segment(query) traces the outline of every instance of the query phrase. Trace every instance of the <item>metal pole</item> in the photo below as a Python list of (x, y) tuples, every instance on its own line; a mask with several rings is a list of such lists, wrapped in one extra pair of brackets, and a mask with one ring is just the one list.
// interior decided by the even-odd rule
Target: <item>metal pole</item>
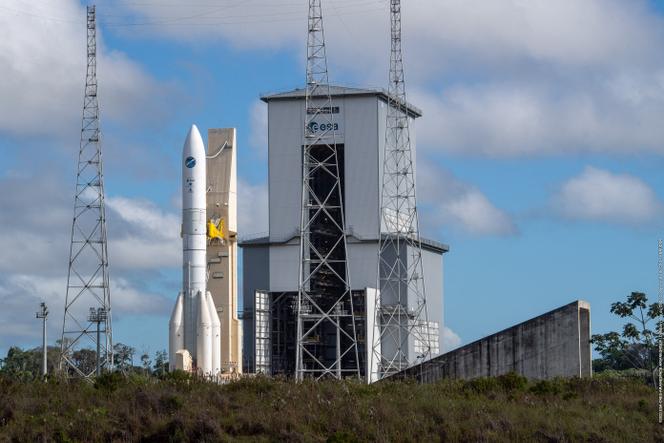
[(41, 375), (45, 378), (47, 374), (47, 350), (46, 327), (46, 320), (49, 312), (46, 305), (43, 301), (40, 305), (41, 310), (36, 313), (36, 318), (42, 319), (42, 362)]
[(46, 378), (47, 372), (47, 350), (46, 327), (46, 317), (44, 317), (42, 322), (43, 330), (43, 339), (42, 348), (43, 352), (42, 361), (42, 376)]
[(96, 323), (97, 327), (96, 333), (97, 337), (97, 346), (96, 355), (97, 361), (96, 370), (96, 374), (98, 377), (101, 373), (101, 369), (100, 348), (100, 323), (98, 318)]
[(663, 242), (660, 238), (658, 242), (658, 301), (660, 312), (659, 311), (658, 332), (658, 421), (661, 425), (663, 421), (663, 407), (662, 384), (663, 337), (662, 318), (662, 307), (664, 304), (664, 266), (662, 252), (663, 254)]

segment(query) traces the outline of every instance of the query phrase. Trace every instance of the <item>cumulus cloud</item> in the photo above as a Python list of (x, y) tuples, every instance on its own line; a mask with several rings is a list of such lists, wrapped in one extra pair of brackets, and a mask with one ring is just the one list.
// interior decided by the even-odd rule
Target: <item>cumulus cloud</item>
[[(77, 0), (62, 0), (31, 3), (18, 0), (4, 0), (0, 12), (0, 27), (3, 31), (3, 36), (0, 40), (0, 70), (3, 74), (0, 89), (3, 104), (0, 108), (0, 131), (15, 135), (77, 134), (76, 128), (79, 124), (85, 80), (86, 52), (86, 10)], [(121, 52), (106, 49), (100, 32), (98, 38), (98, 59), (99, 95), (104, 117), (125, 122), (133, 122), (137, 113), (152, 115), (160, 108), (150, 101), (157, 100), (162, 96), (160, 85), (137, 64)]]
[[(525, 156), (583, 152), (664, 152), (664, 127), (657, 116), (664, 114), (664, 23), (646, 0), (504, 0), (494, 1), (422, 0), (403, 5), (404, 50), (410, 99), (426, 113), (419, 126), (421, 147), (465, 155), (498, 156)], [(219, 38), (245, 49), (288, 48), (297, 51), (303, 63), (302, 45), (306, 29), (306, 6), (286, 0), (274, 0), (258, 8), (251, 1), (214, 5), (165, 0), (147, 3), (117, 1), (131, 16), (124, 19), (150, 22), (144, 32), (186, 41)], [(332, 0), (323, 6), (332, 79), (345, 75), (365, 85), (385, 86), (389, 53), (388, 2)]]
[(418, 168), (418, 196), (425, 229), (443, 229), (452, 228), (459, 229), (473, 235), (496, 235), (500, 236), (513, 235), (518, 232), (518, 228), (510, 215), (493, 204), (479, 189), (456, 178), (449, 172), (427, 163), (422, 163)]
[(456, 348), (460, 346), (461, 342), (460, 336), (453, 331), (453, 330), (446, 326), (444, 326), (443, 331), (441, 354), (447, 352)]
[[(45, 302), (49, 309), (49, 321), (47, 322), (49, 342), (54, 342), (61, 333), (66, 285), (66, 277), (46, 277), (37, 273), (29, 274), (4, 274), (0, 272), (0, 302), (4, 308), (0, 312), (0, 323), (3, 327), (0, 337), (0, 348), (23, 343), (31, 343), (41, 336), (41, 330), (34, 318), (34, 313), (41, 302)], [(136, 289), (130, 282), (122, 278), (110, 280), (113, 313), (114, 319), (133, 314), (166, 315), (172, 302), (160, 295)], [(89, 307), (79, 303), (79, 313), (83, 318)]]
[(268, 105), (257, 99), (251, 106), (250, 111), (250, 128), (249, 143), (251, 148), (262, 158), (267, 158), (268, 130), (268, 121), (267, 106)]
[[(53, 340), (61, 333), (66, 282), (69, 241), (73, 213), (72, 188), (64, 183), (53, 170), (39, 176), (8, 175), (0, 178), (0, 274), (0, 322), (2, 329), (0, 336), (0, 349), (10, 345), (33, 342), (39, 332), (33, 313), (41, 301), (45, 301), (50, 308), (49, 335)], [(176, 215), (164, 210), (147, 200), (113, 197), (107, 199), (107, 212), (111, 269), (110, 287), (115, 318), (135, 314), (164, 315), (172, 303), (149, 287), (161, 284), (164, 277), (159, 272), (179, 265), (179, 222)], [(145, 285), (143, 278), (146, 272), (157, 273), (151, 277), (151, 285)], [(89, 305), (83, 303), (80, 308), (85, 311)]]
[(109, 217), (109, 231), (112, 235), (109, 250), (115, 266), (127, 269), (135, 269), (140, 268), (157, 269), (161, 267), (175, 267), (181, 264), (181, 244), (180, 233), (181, 217), (171, 212), (167, 212), (157, 207), (154, 203), (144, 199), (132, 199), (121, 197), (115, 197), (106, 199), (109, 208), (116, 217)]
[(626, 174), (619, 174), (588, 166), (581, 174), (566, 181), (552, 198), (552, 207), (562, 217), (573, 220), (595, 221), (634, 225), (647, 224), (652, 222), (664, 213), (664, 205), (652, 188), (639, 178)]

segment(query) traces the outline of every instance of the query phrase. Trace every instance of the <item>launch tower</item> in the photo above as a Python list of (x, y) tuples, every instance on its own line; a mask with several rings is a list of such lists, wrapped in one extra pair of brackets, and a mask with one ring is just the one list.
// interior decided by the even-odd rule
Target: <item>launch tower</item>
[(336, 378), (361, 375), (352, 295), (349, 280), (344, 212), (335, 130), (332, 118), (332, 103), (328, 74), (321, 0), (309, 0), (307, 62), (302, 157), (302, 169), (299, 282), (297, 304), (295, 375), (299, 381), (308, 376), (317, 379), (330, 376)]

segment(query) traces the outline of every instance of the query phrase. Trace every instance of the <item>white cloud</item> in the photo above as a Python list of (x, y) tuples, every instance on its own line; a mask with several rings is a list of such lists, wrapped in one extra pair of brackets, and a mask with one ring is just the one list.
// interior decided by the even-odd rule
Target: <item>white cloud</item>
[(442, 345), (441, 354), (448, 352), (460, 346), (462, 340), (459, 335), (454, 332), (453, 330), (446, 326), (444, 326), (443, 331)]
[(552, 84), (539, 84), (542, 80), (533, 81), (525, 79), (510, 83), (453, 86), (440, 95), (417, 91), (411, 96), (426, 112), (418, 127), (420, 143), (427, 149), (441, 149), (459, 154), (469, 154), (493, 156), (511, 156), (572, 153), (581, 151), (592, 152), (631, 153), (636, 151), (653, 152), (664, 152), (664, 128), (657, 116), (664, 112), (664, 70), (648, 75), (616, 74), (602, 83), (593, 85), (580, 83), (569, 84), (570, 90), (563, 90)]
[(580, 175), (565, 181), (552, 199), (552, 205), (555, 211), (564, 218), (575, 220), (596, 221), (634, 225), (651, 223), (664, 213), (664, 205), (653, 190), (639, 178), (626, 174), (617, 174), (607, 171), (591, 167), (587, 167)]
[[(421, 0), (404, 5), (403, 12), (406, 51), (412, 64), (434, 74), (439, 68), (454, 66), (449, 60), (470, 62), (479, 61), (503, 64), (505, 59), (527, 59), (572, 65), (605, 64), (620, 64), (621, 60), (646, 60), (656, 45), (658, 19), (652, 17), (644, 0), (626, 2), (618, 0), (512, 0), (467, 2), (460, 0)], [(252, 2), (220, 2), (216, 5), (167, 0), (146, 3), (118, 0), (102, 10), (106, 12), (119, 6), (143, 19), (134, 21), (148, 24), (147, 32), (190, 41), (218, 36), (244, 48), (271, 48), (302, 43), (306, 36), (307, 4), (298, 4), (288, 0), (276, 0), (258, 5)], [(377, 0), (329, 0), (323, 7), (328, 45), (340, 54), (364, 54), (364, 60), (349, 56), (346, 65), (355, 64), (361, 70), (388, 56), (388, 2)], [(124, 17), (125, 22), (132, 22), (131, 17)]]
[[(41, 329), (34, 316), (41, 302), (45, 302), (49, 308), (48, 328), (47, 332), (49, 343), (53, 343), (61, 335), (66, 285), (66, 277), (47, 277), (37, 274), (10, 274), (0, 279), (0, 303), (4, 307), (0, 312), (0, 322), (2, 329), (0, 336), (0, 349), (14, 345), (36, 343), (41, 334)], [(111, 279), (110, 284), (114, 319), (118, 319), (125, 315), (138, 314), (165, 315), (170, 308), (171, 300), (148, 291), (141, 291), (123, 278)], [(80, 314), (83, 318), (89, 307), (79, 303)]]
[(117, 219), (109, 219), (109, 229), (111, 233), (118, 233), (109, 239), (109, 254), (115, 266), (125, 269), (134, 269), (139, 268), (158, 269), (162, 267), (178, 267), (181, 263), (180, 216), (173, 213), (167, 213), (148, 200), (116, 197), (107, 199), (108, 208), (117, 215)]
[[(0, 266), (0, 326), (0, 350), (11, 345), (35, 343), (40, 330), (34, 318), (34, 312), (41, 301), (46, 301), (50, 310), (48, 334), (51, 342), (61, 334), (69, 248), (69, 239), (73, 214), (72, 188), (55, 177), (56, 171), (52, 169), (40, 176), (22, 176), (12, 175), (0, 178)], [(145, 200), (116, 197), (107, 199), (107, 214), (109, 233), (110, 282), (114, 318), (135, 314), (164, 315), (170, 308), (171, 302), (151, 288), (169, 284), (159, 272), (180, 264), (179, 223), (176, 216)], [(145, 276), (151, 273), (149, 286), (145, 284)], [(80, 308), (85, 311), (89, 304), (83, 303)]]
[[(493, 1), (421, 0), (403, 5), (404, 49), (408, 86), (413, 102), (425, 111), (419, 127), (421, 147), (465, 155), (500, 156), (525, 156), (583, 152), (615, 153), (664, 152), (664, 127), (657, 116), (664, 114), (664, 29), (662, 18), (653, 11), (646, 0), (499, 0)], [(252, 2), (222, 2), (217, 5), (168, 0), (140, 3), (118, 1), (125, 9), (141, 18), (126, 19), (151, 23), (142, 32), (190, 41), (220, 38), (244, 49), (293, 48), (304, 65), (303, 45), (306, 29), (306, 4), (296, 4), (289, 0), (274, 0), (259, 7)], [(345, 76), (367, 85), (385, 86), (389, 53), (388, 3), (383, 1), (331, 0), (323, 5), (332, 80)]]
[[(0, 89), (3, 104), (0, 108), (0, 131), (17, 135), (65, 134), (69, 137), (78, 133), (85, 80), (86, 52), (86, 18), (85, 9), (77, 0), (61, 0), (45, 2), (27, 2), (19, 0), (4, 0), (0, 12), (0, 27), (3, 31), (3, 36), (0, 40), (0, 70), (3, 74)], [(131, 123), (137, 114), (150, 115), (159, 108), (150, 100), (159, 100), (161, 93), (155, 81), (138, 65), (121, 52), (106, 49), (100, 33), (98, 39), (98, 60), (99, 94), (103, 117)]]
[(498, 208), (477, 188), (459, 180), (450, 173), (429, 163), (421, 163), (418, 169), (418, 197), (425, 229), (440, 229), (457, 228), (474, 235), (513, 235), (518, 232), (518, 228), (508, 213)]
[(250, 111), (250, 126), (249, 143), (251, 148), (255, 150), (261, 158), (267, 158), (268, 132), (268, 123), (267, 104), (257, 99), (252, 105)]

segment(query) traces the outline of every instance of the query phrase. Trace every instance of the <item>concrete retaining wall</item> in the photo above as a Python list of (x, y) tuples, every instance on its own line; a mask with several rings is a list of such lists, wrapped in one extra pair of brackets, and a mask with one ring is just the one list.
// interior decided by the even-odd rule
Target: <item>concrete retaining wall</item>
[(468, 379), (489, 376), (497, 376), (511, 371), (532, 379), (548, 379), (559, 376), (564, 377), (588, 377), (592, 375), (590, 341), (590, 305), (583, 301), (576, 301), (542, 315), (439, 356), (394, 375), (392, 378), (415, 378), (421, 382), (434, 382), (443, 378)]

